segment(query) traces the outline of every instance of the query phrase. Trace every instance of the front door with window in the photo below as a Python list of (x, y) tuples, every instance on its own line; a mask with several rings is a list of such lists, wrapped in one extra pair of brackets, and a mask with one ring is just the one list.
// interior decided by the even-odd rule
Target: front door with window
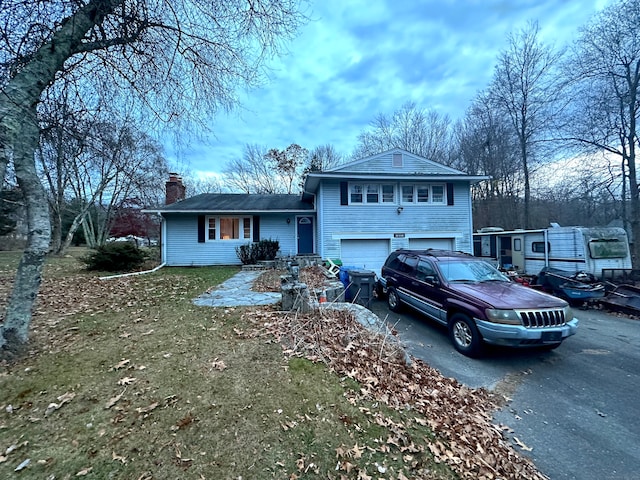
[(312, 254), (314, 249), (314, 244), (313, 240), (314, 236), (314, 232), (313, 217), (306, 217), (297, 217), (297, 240), (298, 254)]

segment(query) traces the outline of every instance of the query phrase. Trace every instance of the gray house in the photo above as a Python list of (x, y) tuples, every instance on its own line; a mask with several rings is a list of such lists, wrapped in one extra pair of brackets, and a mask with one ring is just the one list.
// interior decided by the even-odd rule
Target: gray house
[(240, 264), (235, 250), (237, 246), (267, 238), (279, 241), (281, 255), (318, 254), (321, 258), (340, 259), (344, 265), (362, 267), (378, 272), (388, 254), (397, 248), (443, 248), (473, 252), (470, 185), (488, 177), (471, 175), (398, 149), (394, 149), (322, 172), (313, 172), (307, 176), (302, 195), (204, 194), (172, 203), (171, 192), (181, 184), (167, 183), (168, 205), (152, 211), (162, 216), (162, 261), (171, 266)]

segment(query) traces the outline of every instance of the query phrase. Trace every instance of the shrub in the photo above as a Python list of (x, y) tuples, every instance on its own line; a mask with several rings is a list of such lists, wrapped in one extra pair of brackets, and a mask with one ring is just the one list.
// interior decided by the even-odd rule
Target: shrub
[(242, 264), (246, 265), (249, 264), (253, 264), (263, 260), (274, 260), (279, 249), (279, 241), (270, 239), (263, 239), (256, 243), (249, 243), (236, 247), (236, 253)]
[(80, 259), (86, 266), (87, 270), (96, 270), (114, 272), (126, 272), (134, 270), (141, 266), (145, 262), (146, 258), (145, 252), (129, 242), (116, 242), (106, 244), (97, 248), (91, 253)]

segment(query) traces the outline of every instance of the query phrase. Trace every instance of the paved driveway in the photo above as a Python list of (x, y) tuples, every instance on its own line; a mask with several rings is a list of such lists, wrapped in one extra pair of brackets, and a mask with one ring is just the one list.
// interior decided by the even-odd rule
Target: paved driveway
[(564, 342), (557, 350), (546, 352), (533, 350), (490, 350), (486, 358), (479, 360), (470, 359), (455, 352), (448, 339), (446, 329), (424, 320), (412, 313), (394, 314), (388, 310), (385, 303), (376, 300), (371, 308), (381, 317), (394, 325), (410, 354), (424, 360), (444, 374), (472, 387), (483, 387), (499, 390), (512, 400), (494, 416), (496, 422), (509, 426), (513, 431), (510, 436), (515, 437), (531, 451), (517, 447), (522, 453), (531, 457), (540, 470), (553, 480), (567, 479), (586, 480), (618, 479), (631, 480), (640, 478), (640, 321), (623, 318), (592, 310), (576, 310), (580, 323), (578, 333)]

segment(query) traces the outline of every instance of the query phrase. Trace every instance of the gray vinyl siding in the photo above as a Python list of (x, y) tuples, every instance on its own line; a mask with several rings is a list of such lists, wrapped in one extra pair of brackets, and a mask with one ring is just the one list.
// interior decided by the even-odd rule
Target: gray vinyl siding
[[(340, 258), (340, 238), (388, 238), (391, 243), (391, 250), (408, 247), (409, 238), (427, 238), (431, 237), (454, 238), (454, 249), (472, 252), (472, 236), (470, 191), (468, 182), (461, 182), (454, 184), (454, 205), (414, 205), (402, 204), (404, 210), (398, 215), (397, 210), (400, 204), (399, 188), (402, 182), (395, 182), (396, 202), (388, 204), (360, 205), (340, 205), (340, 182), (323, 182), (318, 193), (318, 214), (319, 234), (322, 241), (319, 245), (319, 254), (324, 258)], [(397, 239), (395, 234), (400, 234), (405, 236)]]
[[(248, 243), (253, 239), (225, 240), (198, 242), (198, 214), (165, 214), (165, 262), (168, 266), (240, 265), (241, 263), (235, 251), (235, 247)], [(286, 223), (287, 215), (274, 215), (260, 216), (260, 238), (278, 240), (282, 254), (287, 255), (289, 250), (293, 248), (295, 253), (295, 215), (289, 216), (291, 223)], [(243, 214), (238, 217), (252, 216)]]

